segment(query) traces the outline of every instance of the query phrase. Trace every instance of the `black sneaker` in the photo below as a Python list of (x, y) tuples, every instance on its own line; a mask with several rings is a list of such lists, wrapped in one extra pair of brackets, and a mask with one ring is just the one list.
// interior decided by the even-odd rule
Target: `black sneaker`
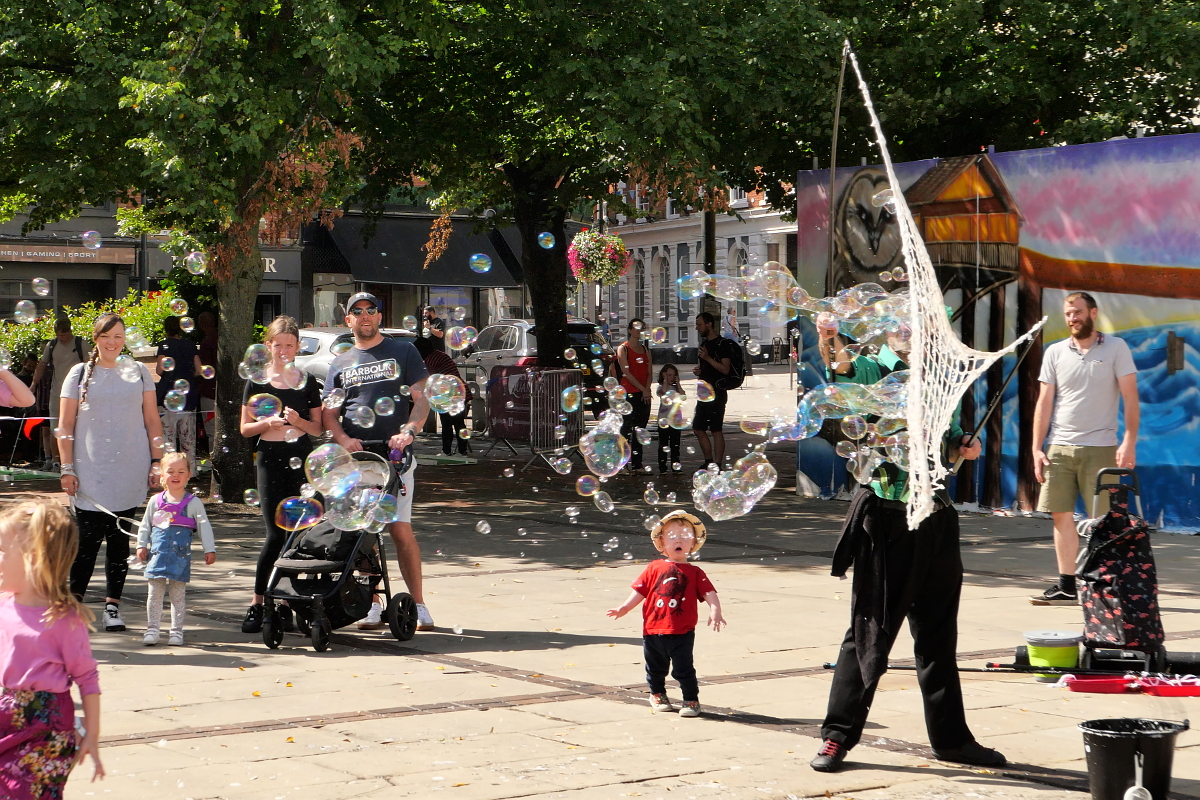
[(936, 757), (940, 760), (956, 763), (987, 767), (999, 767), (1007, 764), (1004, 756), (996, 750), (984, 747), (977, 742), (973, 741), (960, 748), (945, 750), (934, 749)]
[(1029, 602), (1034, 605), (1045, 606), (1069, 606), (1078, 604), (1078, 596), (1076, 592), (1069, 593), (1063, 590), (1059, 584), (1056, 583), (1040, 594), (1029, 597)]
[(260, 633), (262, 629), (263, 613), (263, 605), (257, 603), (250, 606), (247, 611), (241, 627), (241, 632), (249, 634)]
[(817, 755), (810, 763), (810, 767), (816, 771), (831, 773), (839, 770), (848, 752), (845, 746), (832, 740), (826, 739)]
[(285, 632), (295, 632), (296, 628), (293, 611), (288, 605), (280, 605), (278, 608), (281, 624), (281, 630)]
[(105, 628), (106, 632), (122, 632), (126, 630), (126, 626), (120, 614), (118, 605), (114, 603), (107, 603), (104, 610)]

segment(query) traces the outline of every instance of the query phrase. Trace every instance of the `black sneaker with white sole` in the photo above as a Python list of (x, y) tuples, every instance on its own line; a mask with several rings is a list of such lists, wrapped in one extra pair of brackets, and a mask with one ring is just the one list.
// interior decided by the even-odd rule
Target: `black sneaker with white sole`
[(241, 626), (241, 632), (249, 634), (262, 632), (262, 627), (264, 610), (262, 603), (257, 603), (252, 605), (248, 608), (244, 619)]
[(119, 607), (116, 603), (107, 603), (104, 610), (105, 630), (108, 632), (122, 632), (126, 630), (126, 625), (120, 614)]
[(1059, 584), (1056, 583), (1040, 594), (1029, 597), (1029, 602), (1034, 605), (1047, 606), (1069, 606), (1078, 604), (1078, 597), (1077, 593), (1069, 593), (1063, 590)]

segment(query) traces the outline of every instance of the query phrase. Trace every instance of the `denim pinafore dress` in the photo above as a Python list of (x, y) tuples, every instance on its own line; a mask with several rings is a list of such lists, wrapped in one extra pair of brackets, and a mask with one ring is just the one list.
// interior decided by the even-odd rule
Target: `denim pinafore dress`
[(197, 526), (195, 519), (183, 515), (193, 495), (187, 493), (179, 503), (167, 503), (164, 491), (155, 497), (159, 509), (152, 517), (153, 526), (150, 543), (150, 557), (144, 572), (146, 579), (161, 578), (185, 583), (190, 581), (192, 538)]

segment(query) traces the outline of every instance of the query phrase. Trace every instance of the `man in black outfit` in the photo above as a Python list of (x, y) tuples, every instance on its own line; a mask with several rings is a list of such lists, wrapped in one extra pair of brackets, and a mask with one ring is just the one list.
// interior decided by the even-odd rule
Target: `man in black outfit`
[(432, 352), (445, 352), (445, 322), (437, 316), (434, 307), (426, 306), (422, 313), (423, 318), (420, 323), (419, 335), (415, 342), (419, 354), (424, 358)]
[[(959, 543), (959, 519), (944, 489), (935, 494), (935, 511), (914, 530), (907, 528), (906, 505), (909, 496), (908, 473), (892, 463), (884, 462), (853, 498), (834, 554), (832, 574), (841, 577), (853, 563), (852, 620), (840, 649), (830, 692), (827, 714), (821, 731), (823, 747), (809, 765), (819, 772), (837, 772), (850, 749), (859, 742), (880, 677), (887, 671), (888, 656), (905, 617), (909, 622), (930, 743), (940, 760), (982, 766), (1003, 766), (1005, 756), (976, 742), (966, 722), (956, 658), (958, 612), (963, 572)], [(851, 373), (842, 377), (853, 382), (874, 383), (891, 372), (908, 368), (901, 356), (908, 348), (893, 339), (878, 355), (853, 358)], [(977, 459), (981, 449), (979, 440), (969, 444), (956, 419), (943, 439), (949, 458)], [(839, 347), (835, 329), (819, 329), (821, 354), (827, 366), (834, 364)]]
[(727, 376), (732, 368), (733, 356), (729, 351), (739, 345), (721, 337), (714, 316), (706, 311), (697, 315), (695, 325), (700, 341), (698, 352), (698, 366), (692, 370), (695, 375), (712, 386), (715, 395), (711, 401), (698, 401), (692, 426), (705, 458), (702, 469), (715, 462), (719, 467), (723, 466), (725, 445), (722, 427), (728, 396), (727, 390), (721, 388), (721, 379)]

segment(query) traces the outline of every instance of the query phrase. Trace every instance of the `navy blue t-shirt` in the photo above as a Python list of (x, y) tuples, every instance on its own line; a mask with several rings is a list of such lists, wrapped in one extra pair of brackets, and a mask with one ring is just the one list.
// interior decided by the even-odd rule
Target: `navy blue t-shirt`
[[(346, 399), (341, 408), (340, 421), (346, 434), (353, 438), (369, 440), (386, 440), (397, 433), (408, 420), (411, 404), (409, 398), (400, 394), (399, 389), (402, 385), (410, 386), (427, 378), (429, 373), (418, 351), (411, 343), (385, 337), (382, 342), (367, 350), (354, 347), (336, 357), (330, 366), (324, 388), (323, 397), (327, 397), (334, 388), (345, 390)], [(373, 426), (364, 430), (345, 417), (348, 411), (361, 407), (369, 408), (374, 412), (376, 401), (383, 397), (392, 397), (395, 401), (395, 413), (390, 416), (377, 416)]]
[(157, 404), (163, 406), (165, 395), (171, 391), (176, 380), (185, 378), (190, 384), (185, 410), (193, 411), (199, 407), (199, 388), (195, 376), (194, 358), (199, 352), (197, 345), (190, 340), (182, 338), (166, 338), (158, 347), (157, 355), (171, 357), (175, 363), (174, 370), (164, 371), (156, 385)]

